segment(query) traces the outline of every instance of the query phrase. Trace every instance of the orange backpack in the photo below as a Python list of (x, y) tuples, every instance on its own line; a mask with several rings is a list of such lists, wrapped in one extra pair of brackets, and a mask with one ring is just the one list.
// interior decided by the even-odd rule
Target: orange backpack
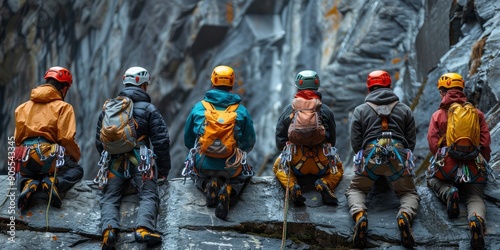
[(205, 112), (204, 131), (198, 139), (198, 144), (197, 149), (200, 154), (204, 154), (210, 157), (219, 158), (227, 158), (233, 154), (237, 147), (237, 143), (234, 136), (234, 130), (236, 122), (237, 113), (235, 112), (239, 105), (240, 104), (234, 104), (229, 106), (224, 110), (218, 110), (210, 103), (203, 100), (202, 104), (205, 108)]

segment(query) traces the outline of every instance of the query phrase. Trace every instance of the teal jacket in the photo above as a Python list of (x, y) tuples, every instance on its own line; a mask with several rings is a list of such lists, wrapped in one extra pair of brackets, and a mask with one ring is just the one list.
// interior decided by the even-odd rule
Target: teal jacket
[[(256, 141), (256, 136), (251, 116), (245, 107), (240, 104), (236, 111), (237, 115), (235, 129), (235, 138), (238, 144), (238, 148), (248, 153), (253, 149)], [(200, 101), (194, 105), (186, 121), (184, 129), (184, 138), (185, 146), (189, 149), (193, 148), (197, 137), (204, 132), (204, 128), (202, 125), (204, 121), (205, 115), (204, 116), (205, 109)], [(241, 102), (241, 98), (236, 94), (223, 90), (213, 89), (206, 92), (204, 100), (213, 104), (216, 109), (224, 110), (230, 105)], [(226, 159), (214, 158), (203, 156), (197, 154), (196, 158), (197, 168), (201, 168), (209, 170), (223, 170), (224, 168)]]

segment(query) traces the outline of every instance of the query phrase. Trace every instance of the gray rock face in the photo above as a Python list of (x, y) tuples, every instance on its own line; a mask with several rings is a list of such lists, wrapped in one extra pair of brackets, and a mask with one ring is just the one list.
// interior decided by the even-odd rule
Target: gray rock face
[[(286, 249), (347, 248), (352, 247), (352, 237), (354, 224), (348, 213), (347, 202), (344, 193), (352, 177), (348, 175), (343, 178), (336, 192), (339, 202), (339, 206), (326, 206), (321, 203), (321, 194), (305, 186), (306, 207), (296, 207), (291, 204), (285, 211), (284, 191), (273, 177), (255, 177), (244, 191), (240, 199), (230, 210), (226, 221), (218, 219), (214, 213), (214, 208), (207, 208), (204, 195), (188, 180), (184, 185), (182, 179), (173, 179), (168, 184), (160, 186), (161, 202), (157, 225), (157, 230), (162, 234), (163, 244), (153, 249), (279, 249), (284, 238)], [(9, 198), (0, 208), (0, 218), (2, 233), (0, 237), (4, 249), (32, 249), (35, 245), (42, 249), (98, 249), (101, 240), (99, 199), (101, 193), (91, 182), (80, 182), (67, 192), (61, 209), (50, 207), (47, 214), (47, 196), (42, 193), (36, 193), (32, 207), (22, 213), (16, 209), (9, 211), (10, 202)], [(421, 197), (421, 205), (413, 225), (417, 249), (435, 249), (450, 248), (467, 249), (469, 245), (469, 237), (468, 226), (464, 204), (460, 204), (461, 213), (458, 219), (448, 220), (445, 207), (427, 187), (419, 187), (418, 192)], [(393, 192), (384, 185), (377, 185), (367, 198), (369, 223), (368, 238), (368, 248), (396, 248), (400, 246), (396, 218), (399, 202)], [(145, 249), (145, 246), (135, 242), (132, 232), (138, 207), (138, 196), (134, 194), (123, 196), (120, 210), (121, 218), (121, 231), (118, 245), (118, 249)], [(489, 250), (500, 244), (500, 235), (498, 231), (500, 223), (497, 219), (500, 213), (497, 207), (500, 200), (499, 183), (489, 183), (487, 191), (487, 212), (488, 216), (486, 240)], [(0, 183), (1, 190), (8, 190), (9, 186), (6, 176), (1, 176)], [(283, 228), (286, 224), (287, 235), (283, 238)], [(8, 225), (14, 223), (14, 230)]]
[[(475, 13), (464, 7), (471, 4), (459, 2), (453, 9), (460, 17), (469, 12), (458, 32), (443, 11), (449, 9), (452, 1), (423, 1), (419, 0), (393, 1), (275, 1), (271, 3), (256, 0), (235, 2), (203, 1), (98, 2), (51, 0), (38, 3), (10, 0), (2, 8), (1, 17), (3, 30), (0, 35), (3, 46), (0, 50), (0, 94), (4, 100), (1, 112), (2, 141), (7, 141), (14, 131), (13, 112), (16, 106), (28, 99), (30, 89), (41, 83), (46, 68), (55, 65), (62, 65), (69, 68), (74, 75), (75, 83), (66, 100), (75, 107), (78, 129), (77, 138), (82, 150), (82, 162), (87, 180), (93, 178), (97, 171), (96, 164), (98, 157), (94, 144), (96, 122), (103, 102), (118, 93), (121, 87), (121, 75), (129, 66), (140, 65), (148, 69), (153, 76), (150, 91), (154, 104), (160, 109), (168, 125), (171, 138), (172, 171), (171, 178), (179, 177), (183, 162), (188, 151), (184, 144), (183, 131), (185, 119), (193, 104), (201, 99), (210, 86), (210, 72), (218, 64), (229, 64), (236, 70), (237, 82), (234, 90), (241, 95), (253, 118), (257, 133), (258, 145), (249, 156), (249, 160), (258, 170), (259, 176), (271, 175), (271, 164), (279, 152), (275, 147), (274, 130), (277, 117), (294, 94), (293, 78), (298, 71), (308, 68), (316, 70), (320, 75), (325, 104), (330, 106), (336, 114), (338, 141), (337, 146), (344, 162), (349, 163), (352, 157), (349, 141), (349, 126), (350, 112), (363, 101), (366, 93), (365, 80), (367, 73), (375, 69), (386, 69), (393, 77), (393, 87), (403, 102), (413, 106), (419, 122), (419, 133), (424, 135), (430, 114), (437, 108), (438, 97), (433, 87), (439, 74), (448, 71), (456, 71), (464, 75), (482, 110), (496, 112), (498, 86), (495, 75), (497, 37), (498, 9), (484, 1), (475, 1)], [(480, 39), (484, 39), (485, 43), (476, 73), (468, 76), (472, 46)], [(420, 140), (416, 154), (420, 165), (428, 152), (425, 140)], [(459, 43), (450, 48), (449, 33), (462, 33)], [(6, 152), (6, 143), (0, 145), (0, 150)]]
[[(85, 178), (92, 179), (97, 172), (98, 156), (94, 146), (95, 127), (102, 104), (121, 90), (121, 76), (128, 67), (139, 65), (148, 69), (153, 77), (149, 90), (154, 104), (161, 110), (170, 130), (172, 165), (170, 185), (162, 188), (162, 209), (158, 225), (165, 239), (164, 249), (219, 249), (279, 249), (283, 222), (283, 195), (271, 175), (272, 164), (279, 151), (275, 148), (274, 135), (277, 118), (294, 93), (293, 79), (299, 70), (314, 69), (320, 74), (324, 103), (335, 111), (337, 126), (337, 147), (346, 167), (346, 176), (336, 192), (342, 204), (333, 208), (320, 206), (314, 192), (308, 194), (308, 207), (301, 209), (289, 208), (287, 249), (305, 249), (317, 247), (350, 246), (353, 222), (348, 217), (343, 193), (352, 173), (349, 131), (350, 112), (365, 99), (365, 76), (374, 69), (384, 69), (391, 73), (394, 89), (403, 101), (413, 108), (417, 124), (417, 176), (422, 202), (414, 227), (418, 247), (427, 249), (440, 247), (466, 249), (468, 237), (464, 211), (459, 219), (448, 222), (443, 211), (444, 207), (425, 187), (423, 172), (427, 166), (429, 154), (426, 138), (429, 119), (440, 103), (435, 84), (441, 74), (451, 71), (459, 73), (465, 78), (468, 98), (486, 113), (492, 139), (492, 167), (498, 172), (500, 141), (499, 135), (500, 52), (500, 2), (484, 0), (433, 0), (267, 1), (263, 0), (231, 1), (190, 0), (186, 1), (72, 1), (62, 0), (28, 1), (0, 0), (0, 77), (1, 115), (0, 152), (7, 152), (14, 130), (14, 109), (29, 98), (29, 91), (43, 81), (44, 70), (57, 64), (69, 68), (76, 80), (66, 100), (75, 107), (78, 128), (77, 139), (82, 150), (82, 165), (86, 171)], [(184, 146), (183, 131), (185, 119), (193, 104), (201, 99), (210, 86), (210, 72), (218, 64), (227, 64), (235, 69), (237, 80), (235, 88), (252, 115), (257, 134), (257, 145), (248, 160), (261, 178), (256, 178), (229, 216), (227, 222), (218, 220), (211, 209), (205, 209), (202, 195), (190, 185), (181, 185), (179, 178), (188, 149)], [(63, 210), (49, 209), (49, 231), (45, 227), (45, 201), (35, 204), (31, 214), (16, 217), (16, 239), (27, 239), (9, 247), (15, 249), (32, 249), (30, 243), (45, 248), (67, 248), (96, 249), (99, 243), (98, 192), (83, 182), (67, 193)], [(398, 244), (398, 234), (394, 220), (397, 202), (387, 202), (385, 193), (372, 196), (370, 215), (369, 246), (375, 248), (390, 248)], [(497, 184), (489, 186), (487, 243), (493, 249), (498, 243)], [(121, 246), (136, 248), (131, 231), (135, 203), (131, 195), (125, 201)], [(8, 242), (8, 224), (10, 220), (6, 203), (2, 206), (0, 242)], [(5, 164), (0, 171), (6, 173)]]

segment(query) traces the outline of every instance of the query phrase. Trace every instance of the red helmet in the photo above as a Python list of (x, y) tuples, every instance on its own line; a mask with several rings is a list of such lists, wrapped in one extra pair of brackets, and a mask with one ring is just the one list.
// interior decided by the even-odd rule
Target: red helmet
[(59, 82), (64, 82), (69, 84), (70, 87), (72, 83), (72, 76), (70, 72), (65, 68), (57, 66), (54, 67), (51, 67), (50, 69), (46, 71), (44, 78), (45, 79), (53, 78)]
[(390, 87), (391, 85), (391, 79), (389, 74), (385, 71), (380, 70), (376, 70), (368, 74), (367, 80), (366, 83), (368, 89), (369, 89), (375, 86), (386, 87)]

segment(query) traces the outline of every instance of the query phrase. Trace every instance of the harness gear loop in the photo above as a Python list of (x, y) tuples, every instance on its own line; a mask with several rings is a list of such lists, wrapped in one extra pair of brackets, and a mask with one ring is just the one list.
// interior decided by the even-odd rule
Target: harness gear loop
[[(154, 154), (151, 149), (148, 149), (145, 145), (141, 145), (140, 148), (140, 162), (138, 166), (137, 165), (137, 170), (142, 173), (142, 183), (143, 185), (146, 180), (150, 180), (154, 178), (154, 172), (152, 166), (153, 164), (154, 166)], [(128, 169), (127, 168), (126, 173), (128, 173)], [(130, 164), (129, 160), (127, 164)]]
[(99, 159), (98, 165), (100, 168), (97, 175), (94, 180), (94, 183), (98, 184), (99, 189), (103, 189), (106, 184), (107, 184), (108, 180), (108, 173), (109, 169), (108, 168), (108, 164), (110, 157), (108, 152), (104, 150), (101, 154), (100, 161)]
[(354, 157), (353, 161), (355, 169), (354, 169), (356, 174), (357, 172), (358, 174), (364, 172), (365, 168), (365, 164), (363, 162), (363, 158), (364, 150), (362, 149), (359, 151), (358, 151)]
[(184, 176), (184, 180), (183, 184), (185, 184), (186, 180), (188, 175), (195, 175), (194, 169), (195, 157), (195, 156), (197, 152), (197, 148), (195, 147), (190, 149), (187, 157), (184, 163), (185, 165), (185, 166), (182, 171), (182, 176)]
[(53, 144), (56, 148), (57, 159), (56, 160), (56, 168), (59, 168), (65, 164), (65, 158), (64, 160), (65, 153), (65, 149), (64, 147), (57, 144)]

